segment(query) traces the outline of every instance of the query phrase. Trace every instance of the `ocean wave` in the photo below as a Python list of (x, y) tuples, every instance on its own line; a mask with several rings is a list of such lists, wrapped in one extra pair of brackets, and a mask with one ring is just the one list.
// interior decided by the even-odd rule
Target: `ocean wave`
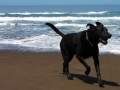
[(17, 23), (5, 22), (1, 23), (0, 22), (0, 26), (9, 26), (7, 25), (13, 26), (17, 24)]
[(86, 15), (95, 15), (96, 14), (98, 15), (101, 14), (99, 15), (104, 14), (108, 13), (108, 11), (104, 11), (98, 12), (91, 11), (89, 12), (83, 12), (73, 13), (73, 14)]
[[(55, 26), (60, 27), (66, 26), (75, 27), (86, 27), (86, 24), (77, 24), (73, 23), (75, 24), (67, 23), (59, 23), (55, 24)], [(118, 25), (104, 25), (107, 27), (116, 27)]]
[[(0, 42), (0, 51), (1, 49), (4, 50), (15, 50), (13, 49), (18, 50), (22, 50), (26, 51), (28, 50), (35, 51), (35, 52), (39, 50), (39, 52), (44, 51), (42, 52), (54, 51), (58, 51), (59, 53), (60, 49), (59, 43), (61, 39), (61, 38), (58, 34), (57, 36), (53, 34), (54, 35), (47, 35), (43, 34), (43, 35), (34, 36), (25, 38), (26, 39), (18, 39), (20, 40), (12, 39), (1, 39)], [(111, 40), (110, 39), (108, 45), (105, 45), (99, 44), (100, 53), (107, 53), (105, 52), (109, 53), (107, 52), (114, 54), (120, 54), (120, 48), (118, 43), (120, 42), (116, 40), (115, 39), (114, 44), (112, 44), (114, 39)], [(25, 47), (24, 49), (22, 48)]]
[[(41, 24), (29, 23), (20, 23), (6, 22), (2, 22), (4, 23), (0, 23), (0, 26), (12, 26), (18, 28), (16, 27), (23, 26), (28, 26), (26, 27), (32, 26), (41, 26), (45, 25), (45, 23)], [(62, 22), (64, 23), (56, 23), (55, 26), (60, 27), (76, 27), (76, 28), (80, 27), (84, 28), (82, 27), (86, 28), (86, 24), (82, 24), (72, 23), (66, 23)], [(110, 25), (106, 24), (105, 26), (110, 28), (115, 27), (119, 27), (116, 25)], [(35, 28), (38, 29), (37, 27)], [(94, 25), (95, 25), (95, 24), (94, 23)], [(0, 28), (0, 30), (1, 30), (1, 29)]]
[(72, 27), (70, 26), (75, 27), (86, 27), (86, 24), (76, 24), (64, 23), (58, 23), (56, 24), (55, 25), (55, 26), (60, 27), (67, 26), (69, 26)]
[(2, 15), (5, 15), (5, 13), (0, 13), (0, 17)]
[(22, 46), (26, 47), (39, 49), (40, 48), (45, 48), (45, 49), (49, 48), (54, 49), (58, 49), (59, 50), (60, 49), (59, 44), (59, 43), (61, 39), (61, 37), (60, 36), (48, 35), (43, 35), (45, 34), (37, 36), (30, 37), (23, 39), (18, 40), (14, 39), (5, 39), (0, 41), (0, 44), (4, 45), (2, 44), (9, 45), (15, 45)]
[(15, 14), (23, 15), (27, 15), (40, 14), (66, 14), (68, 12), (32, 12), (34, 13), (26, 12), (21, 13), (17, 12), (19, 13), (7, 13), (10, 14), (17, 15)]
[(108, 13), (108, 11), (101, 11), (99, 12), (91, 11), (89, 12), (22, 12), (8, 13), (0, 13), (1, 16), (12, 15), (28, 15), (26, 16), (30, 15), (32, 16), (33, 15), (49, 15), (54, 14), (52, 15), (61, 14), (59, 15), (64, 14), (71, 14), (84, 15), (94, 15), (97, 14), (97, 15), (101, 14), (99, 15)]
[(115, 16), (113, 17), (74, 17), (69, 16), (65, 17), (0, 17), (0, 22), (3, 21), (21, 21), (19, 20), (24, 21), (39, 21), (43, 22), (50, 21), (77, 21), (79, 20), (90, 21), (88, 20), (93, 21), (97, 21), (102, 20), (106, 21), (113, 20), (120, 20), (120, 17)]
[(0, 26), (41, 26), (43, 24), (39, 24), (29, 23), (19, 23), (7, 22), (2, 22), (1, 21)]

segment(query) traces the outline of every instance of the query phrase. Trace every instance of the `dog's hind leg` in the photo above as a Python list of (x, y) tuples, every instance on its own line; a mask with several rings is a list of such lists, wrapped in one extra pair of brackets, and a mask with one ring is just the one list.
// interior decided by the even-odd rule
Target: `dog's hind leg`
[(67, 77), (70, 81), (72, 78), (72, 77), (70, 73), (69, 72), (69, 63), (72, 59), (73, 58), (73, 54), (69, 54), (67, 51), (66, 54), (62, 53), (63, 59), (64, 60), (63, 67), (63, 74), (68, 76)]
[(72, 59), (74, 55), (74, 54), (70, 52), (68, 48), (65, 46), (63, 45), (66, 45), (62, 43), (61, 46), (61, 51), (64, 62), (63, 63), (63, 75), (67, 75), (68, 79), (71, 80), (72, 78), (71, 74), (69, 72), (69, 63)]

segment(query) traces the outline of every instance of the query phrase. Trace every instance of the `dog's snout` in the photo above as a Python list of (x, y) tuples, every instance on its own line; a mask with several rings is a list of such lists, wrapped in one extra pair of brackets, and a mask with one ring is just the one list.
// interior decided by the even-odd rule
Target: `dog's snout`
[(108, 38), (111, 38), (112, 36), (109, 32), (108, 34)]

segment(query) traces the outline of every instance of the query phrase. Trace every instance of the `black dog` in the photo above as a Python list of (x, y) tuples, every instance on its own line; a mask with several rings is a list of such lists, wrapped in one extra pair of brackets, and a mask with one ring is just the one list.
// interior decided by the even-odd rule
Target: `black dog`
[(64, 61), (63, 66), (63, 74), (67, 75), (68, 79), (72, 79), (72, 77), (70, 73), (69, 72), (69, 63), (72, 59), (75, 54), (76, 56), (76, 57), (86, 68), (85, 74), (88, 75), (90, 72), (90, 66), (83, 60), (92, 56), (94, 60), (94, 63), (97, 75), (99, 86), (103, 86), (103, 83), (101, 79), (99, 63), (99, 58), (98, 60), (99, 52), (98, 43), (100, 42), (104, 44), (105, 45), (107, 44), (107, 40), (112, 36), (108, 31), (106, 27), (104, 27), (104, 25), (99, 22), (96, 22), (96, 26), (93, 26), (95, 25), (89, 23), (89, 24), (86, 25), (91, 27), (87, 30), (82, 31), (78, 33), (74, 33), (66, 34), (66, 35), (59, 31), (54, 25), (50, 23), (46, 23), (46, 25), (50, 26), (52, 29), (62, 37), (62, 39), (60, 43), (60, 45), (62, 56)]

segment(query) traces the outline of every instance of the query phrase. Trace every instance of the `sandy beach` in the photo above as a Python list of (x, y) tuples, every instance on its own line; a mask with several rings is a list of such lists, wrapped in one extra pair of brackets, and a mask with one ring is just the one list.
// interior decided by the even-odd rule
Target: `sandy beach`
[(74, 56), (73, 60), (70, 63), (70, 72), (72, 73), (73, 79), (74, 80), (67, 80), (67, 77), (64, 75), (62, 75), (62, 65), (63, 61), (60, 53), (54, 52), (43, 53), (25, 52), (17, 52), (5, 51), (1, 51), (0, 54), (0, 90), (120, 90), (120, 56), (118, 55), (100, 55), (99, 60), (100, 58), (100, 62), (101, 74), (102, 78), (105, 84), (103, 88), (99, 87), (97, 82), (95, 69), (94, 67), (93, 60), (92, 58), (86, 59), (86, 62), (90, 65), (91, 69), (91, 73), (87, 77), (84, 73), (86, 69), (85, 68)]

